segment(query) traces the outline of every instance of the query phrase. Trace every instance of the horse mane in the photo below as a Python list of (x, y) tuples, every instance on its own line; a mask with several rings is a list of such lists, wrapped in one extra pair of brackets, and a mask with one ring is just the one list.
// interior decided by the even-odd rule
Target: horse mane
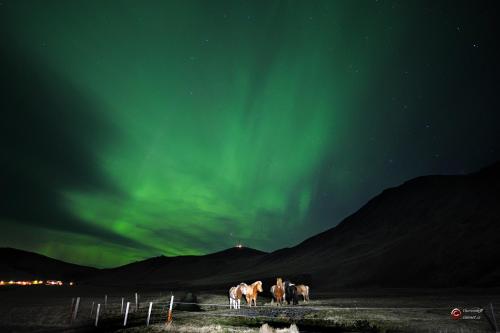
[(241, 282), (243, 283), (240, 283), (237, 287), (241, 292), (244, 296), (245, 295), (247, 294), (249, 290), (249, 286), (245, 283)]
[(259, 291), (258, 290), (259, 285), (262, 286), (262, 282), (261, 281), (257, 281), (251, 284), (252, 293), (255, 294)]
[(277, 278), (276, 285), (277, 287), (282, 288), (283, 288), (283, 283), (282, 278)]
[(236, 288), (235, 293), (237, 299), (241, 299), (243, 293), (242, 292), (241, 287), (239, 284)]

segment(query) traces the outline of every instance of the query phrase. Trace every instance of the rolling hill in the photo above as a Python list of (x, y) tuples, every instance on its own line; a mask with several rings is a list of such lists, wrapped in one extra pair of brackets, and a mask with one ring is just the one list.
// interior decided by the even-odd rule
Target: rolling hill
[(72, 280), (80, 280), (98, 272), (98, 270), (94, 268), (68, 263), (31, 252), (10, 248), (0, 248), (0, 280), (32, 280), (39, 279), (43, 280), (50, 279), (54, 279), (67, 281)]

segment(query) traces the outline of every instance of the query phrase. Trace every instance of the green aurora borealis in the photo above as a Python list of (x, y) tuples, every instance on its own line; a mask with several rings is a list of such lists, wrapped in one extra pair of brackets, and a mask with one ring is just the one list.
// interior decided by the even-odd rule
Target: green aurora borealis
[(499, 158), (498, 125), (498, 71), (495, 32), (490, 29), (494, 18), (482, 4), (395, 1), (6, 1), (0, 7), (3, 65), (2, 176), (4, 180), (0, 221), (3, 231), (0, 245), (22, 248), (77, 263), (106, 267), (157, 255), (203, 254), (230, 247), (238, 242), (267, 251), (293, 245), (321, 231), (331, 228), (383, 189), (424, 174), (470, 172)]

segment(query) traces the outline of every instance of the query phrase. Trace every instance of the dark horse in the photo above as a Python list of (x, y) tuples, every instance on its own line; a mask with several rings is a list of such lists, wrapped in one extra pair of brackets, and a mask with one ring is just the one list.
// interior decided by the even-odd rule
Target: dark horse
[(297, 288), (294, 284), (289, 281), (285, 281), (284, 283), (285, 289), (285, 298), (287, 302), (287, 304), (293, 303), (293, 305), (297, 305), (298, 303), (298, 295)]

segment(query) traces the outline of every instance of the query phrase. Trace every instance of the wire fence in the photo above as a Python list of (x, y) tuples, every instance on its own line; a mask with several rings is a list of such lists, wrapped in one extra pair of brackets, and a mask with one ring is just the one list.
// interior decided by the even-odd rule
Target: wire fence
[[(129, 312), (127, 316), (126, 311), (126, 301), (122, 298), (124, 306), (122, 307), (120, 302), (107, 307), (102, 314), (101, 322), (112, 321), (118, 318), (123, 319), (123, 325), (128, 326), (149, 325), (168, 322), (168, 310), (172, 307), (176, 317), (206, 316), (225, 317), (254, 318), (275, 319), (285, 314), (291, 317), (295, 315), (302, 315), (306, 312), (323, 311), (348, 311), (356, 313), (363, 311), (417, 311), (438, 311), (443, 313), (447, 313), (451, 310), (449, 306), (430, 307), (381, 307), (335, 306), (318, 304), (312, 305), (305, 303), (298, 305), (289, 305), (263, 304), (250, 306), (244, 305), (239, 309), (231, 309), (228, 303), (214, 303), (192, 302), (176, 301), (173, 296), (171, 299), (165, 298), (150, 298), (137, 304), (129, 302)], [(500, 304), (495, 303), (491, 303), (484, 307), (485, 314), (492, 323), (492, 325), (496, 325), (496, 318), (500, 316)], [(199, 310), (190, 310), (189, 306), (196, 307)], [(188, 306), (187, 310), (181, 306)], [(127, 317), (125, 324), (125, 316)]]
[[(78, 327), (96, 326), (103, 329), (109, 328), (142, 326), (158, 324), (166, 324), (169, 320), (169, 310), (173, 310), (175, 318), (197, 317), (202, 316), (228, 318), (257, 318), (273, 320), (285, 317), (292, 318), (303, 318), (305, 314), (320, 311), (333, 311), (343, 313), (349, 312), (355, 317), (365, 311), (390, 311), (396, 313), (404, 312), (409, 313), (417, 311), (424, 312), (435, 312), (446, 314), (452, 309), (448, 306), (426, 307), (399, 307), (375, 306), (371, 307), (353, 306), (334, 306), (326, 304), (318, 304), (302, 303), (298, 305), (259, 304), (255, 306), (241, 305), (241, 309), (230, 309), (229, 302), (224, 303), (212, 302), (195, 302), (179, 301), (172, 295), (162, 295), (158, 296), (148, 295), (142, 296), (137, 293), (128, 297), (110, 296), (98, 297), (75, 297), (65, 302), (60, 302), (50, 305), (46, 303), (34, 304), (20, 308), (13, 308), (1, 314), (2, 318), (12, 324), (23, 323), (30, 317), (32, 326), (61, 327), (73, 326)], [(500, 303), (492, 302), (483, 307), (484, 314), (490, 323), (495, 332), (499, 332)]]

